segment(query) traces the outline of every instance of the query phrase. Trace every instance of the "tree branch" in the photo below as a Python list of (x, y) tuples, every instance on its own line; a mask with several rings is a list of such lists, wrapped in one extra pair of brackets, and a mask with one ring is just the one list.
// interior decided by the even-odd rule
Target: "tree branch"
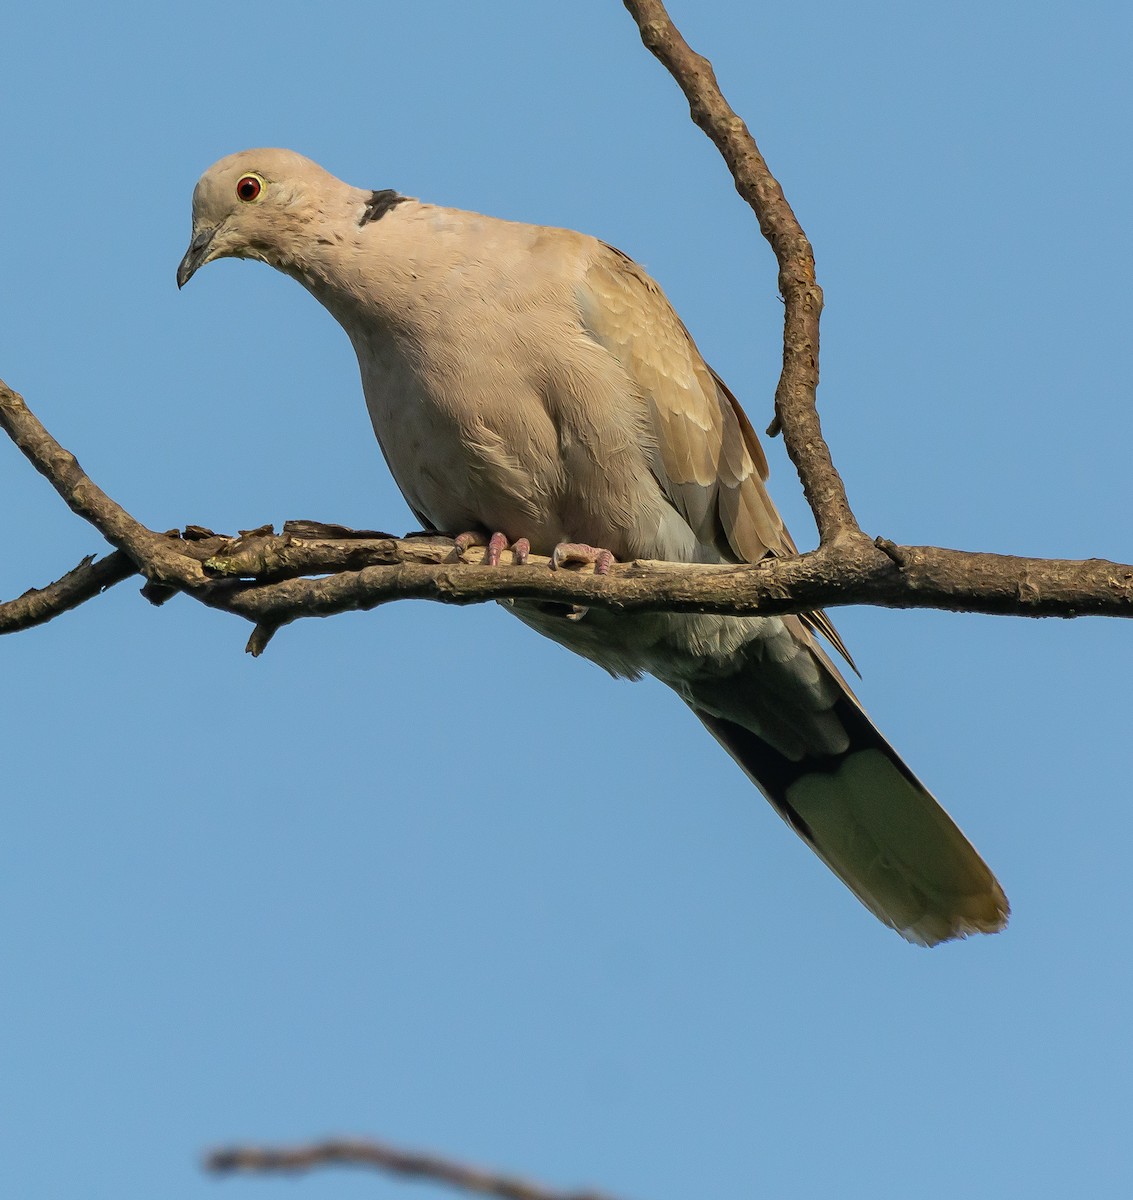
[(584, 571), (551, 571), (548, 559), (533, 555), (526, 566), (513, 565), (507, 553), (498, 568), (483, 569), (483, 548), (473, 546), (458, 557), (451, 539), (435, 536), (403, 539), (305, 522), (290, 523), (280, 538), (262, 528), (233, 540), (195, 526), (171, 535), (149, 530), (103, 493), (33, 416), (21, 397), (0, 382), (0, 419), (18, 445), (74, 509), (122, 550), (97, 564), (85, 562), (54, 585), (0, 606), (0, 632), (13, 632), (47, 620), (97, 594), (105, 586), (137, 570), (150, 580), (145, 594), (158, 603), (177, 590), (255, 623), (248, 651), (260, 654), (276, 630), (296, 619), (369, 609), (394, 600), (414, 598), (456, 604), (520, 600), (636, 612), (665, 611), (770, 615), (857, 604), (899, 608), (931, 608), (1026, 616), (1133, 615), (1133, 566), (1101, 560), (1049, 560), (872, 542), (863, 536), (834, 540), (807, 554), (750, 565), (679, 565), (651, 562), (615, 564), (607, 577)]
[(369, 1167), (394, 1174), (433, 1181), (464, 1191), (506, 1200), (612, 1200), (608, 1196), (592, 1191), (561, 1192), (517, 1177), (484, 1170), (431, 1154), (407, 1151), (372, 1141), (332, 1140), (299, 1147), (283, 1148), (234, 1147), (213, 1152), (205, 1160), (205, 1169), (216, 1173), (249, 1172), (302, 1172), (317, 1166), (346, 1165)]
[(51, 484), (73, 511), (91, 524), (116, 548), (124, 552), (149, 579), (190, 591), (207, 585), (208, 581), (197, 562), (172, 551), (162, 537), (141, 524), (93, 483), (82, 469), (76, 458), (53, 438), (29, 409), (21, 396), (0, 380), (0, 425), (34, 466)]
[(813, 249), (777, 181), (773, 176), (746, 125), (723, 97), (710, 62), (692, 50), (673, 24), (660, 0), (623, 0), (637, 24), (644, 44), (672, 74), (689, 101), (691, 118), (713, 141), (731, 172), (738, 192), (753, 209), (761, 230), (773, 250), (779, 266), (779, 288), (784, 301), (783, 366), (775, 398), (776, 418), (768, 432), (782, 431), (786, 448), (797, 470), (824, 544), (841, 536), (861, 535), (822, 432), (815, 402), (819, 378), (819, 324), (824, 297), (816, 279)]
[[(250, 584), (240, 598), (246, 614), (283, 624), (298, 617), (369, 608), (406, 597), (458, 604), (516, 600), (607, 608), (627, 613), (675, 611), (745, 615), (786, 613), (857, 604), (896, 608), (928, 608), (1024, 616), (1133, 616), (1133, 566), (1101, 559), (1071, 560), (1028, 558), (863, 540), (831, 545), (788, 559), (768, 559), (756, 565), (679, 565), (642, 560), (612, 565), (609, 576), (596, 576), (589, 567), (580, 572), (550, 571), (550, 560), (532, 554), (526, 566), (515, 566), (506, 551), (498, 568), (482, 568), (483, 548), (470, 548), (459, 562), (449, 538), (362, 541), (349, 548), (339, 543), (301, 540), (263, 536), (233, 555), (214, 556), (205, 565), (240, 573), (244, 564), (266, 564), (274, 583)], [(282, 578), (288, 570), (307, 575), (331, 569), (349, 554), (356, 567), (322, 579)]]
[(248, 649), (259, 654), (277, 629), (296, 619), (364, 609), (407, 597), (459, 604), (498, 600), (613, 609), (628, 613), (660, 610), (731, 614), (779, 614), (852, 604), (957, 610), (1029, 616), (1133, 615), (1133, 566), (1098, 560), (1043, 560), (869, 541), (855, 522), (820, 429), (815, 403), (818, 374), (818, 325), (822, 303), (809, 242), (745, 126), (721, 95), (710, 64), (687, 46), (658, 0), (625, 0), (645, 43), (673, 74), (689, 99), (693, 118), (715, 141), (776, 255), (785, 306), (783, 370), (776, 396), (777, 416), (819, 526), (822, 544), (809, 554), (736, 566), (686, 566), (641, 562), (615, 565), (608, 577), (548, 569), (548, 560), (533, 557), (527, 566), (480, 567), (484, 551), (474, 548), (459, 556), (444, 537), (404, 539), (299, 523), (286, 526), (282, 538), (262, 529), (233, 541), (191, 526), (182, 536), (149, 530), (91, 482), (71, 454), (54, 440), (17, 394), (0, 381), (0, 424), (75, 512), (91, 523), (119, 552), (99, 564), (86, 562), (52, 586), (0, 606), (0, 633), (29, 627), (80, 603), (134, 568), (148, 579), (144, 594), (156, 603), (181, 590), (210, 606), (244, 617), (256, 625)]
[(41, 589), (30, 589), (18, 598), (0, 604), (0, 634), (15, 632), (44, 623), (98, 595), (107, 588), (137, 573), (137, 566), (123, 551), (115, 551), (96, 562), (93, 555), (85, 557), (78, 565), (56, 581)]
[[(644, 561), (614, 564), (606, 577), (594, 575), (591, 566), (579, 571), (553, 571), (547, 558), (531, 555), (526, 565), (516, 566), (506, 551), (498, 568), (483, 568), (484, 548), (471, 547), (458, 557), (451, 539), (440, 536), (400, 539), (379, 533), (348, 537), (352, 530), (291, 521), (280, 536), (260, 530), (232, 539), (191, 527), (184, 535), (147, 533), (163, 544), (163, 552), (215, 576), (209, 587), (193, 590), (196, 599), (254, 622), (262, 631), (250, 649), (258, 654), (274, 631), (296, 619), (369, 609), (408, 597), (453, 604), (516, 600), (613, 609), (627, 614), (661, 610), (741, 615), (787, 613), (857, 604), (897, 608), (928, 608), (1025, 616), (1133, 615), (1133, 566), (1102, 560), (1050, 560), (857, 540), (832, 544), (796, 557), (747, 565), (681, 565)], [(73, 599), (44, 605), (39, 599), (68, 580), (0, 606), (0, 632), (12, 632), (50, 618), (99, 592), (91, 573), (105, 564), (116, 580), (136, 571), (131, 559), (111, 556), (100, 564), (79, 566)]]
[[(54, 583), (0, 605), (0, 634), (49, 621), (135, 573), (147, 578), (144, 594), (156, 603), (179, 591), (255, 624), (248, 650), (260, 654), (276, 630), (295, 619), (373, 608), (398, 599), (416, 598), (456, 604), (521, 601), (638, 613), (658, 610), (731, 614), (783, 614), (853, 604), (1035, 616), (1133, 615), (1133, 566), (1101, 560), (1045, 560), (871, 541), (860, 529), (822, 433), (816, 406), (822, 292), (816, 277), (813, 248), (747, 128), (722, 95), (710, 63), (687, 46), (659, 0), (624, 0), (645, 45), (671, 73), (688, 99), (692, 119), (713, 140), (775, 254), (784, 309), (783, 360), (771, 432), (781, 431), (819, 529), (820, 547), (811, 553), (749, 565), (683, 566), (652, 562), (614, 564), (609, 575), (549, 570), (549, 560), (534, 556), (522, 567), (505, 555), (499, 568), (484, 568), (482, 547), (458, 555), (451, 540), (440, 536), (400, 539), (374, 532), (291, 522), (279, 536), (264, 528), (233, 539), (191, 526), (179, 534), (149, 530), (91, 481), (74, 457), (50, 435), (17, 394), (0, 381), (0, 425), (73, 510), (96, 529), (115, 550), (97, 562), (90, 556)], [(296, 1172), (330, 1164), (363, 1166), (507, 1200), (604, 1200), (597, 1192), (557, 1192), (526, 1180), (375, 1142), (337, 1140), (290, 1148), (237, 1147), (214, 1152), (205, 1162), (211, 1172)]]

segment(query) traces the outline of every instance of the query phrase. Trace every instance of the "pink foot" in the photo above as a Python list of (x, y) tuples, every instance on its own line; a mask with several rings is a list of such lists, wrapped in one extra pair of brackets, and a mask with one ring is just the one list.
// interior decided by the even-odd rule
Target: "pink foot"
[(551, 558), (551, 569), (556, 570), (563, 566), (593, 564), (596, 575), (606, 575), (615, 559), (611, 551), (585, 544), (564, 542), (555, 546)]
[(454, 539), (458, 556), (462, 555), (470, 546), (480, 546), (487, 547), (483, 565), (494, 567), (499, 565), (502, 552), (510, 547), (516, 565), (526, 564), (530, 550), (530, 544), (527, 538), (520, 538), (512, 544), (502, 532), (493, 533), (490, 537), (478, 532), (467, 532), (459, 535)]

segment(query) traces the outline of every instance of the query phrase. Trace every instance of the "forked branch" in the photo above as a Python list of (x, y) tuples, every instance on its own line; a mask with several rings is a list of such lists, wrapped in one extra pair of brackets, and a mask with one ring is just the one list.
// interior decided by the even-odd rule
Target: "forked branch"
[(731, 172), (738, 192), (750, 204), (779, 264), (779, 288), (784, 301), (783, 365), (775, 399), (776, 418), (768, 432), (782, 431), (787, 451), (799, 474), (823, 544), (838, 537), (861, 533), (824, 439), (816, 407), (819, 372), (819, 326), (824, 297), (816, 279), (814, 252), (778, 181), (773, 176), (746, 125), (723, 97), (710, 62), (692, 50), (674, 25), (660, 0), (623, 0), (637, 24), (644, 44), (672, 74), (689, 101), (691, 118), (713, 141)]
[[(479, 548), (458, 557), (451, 541), (441, 536), (405, 538), (295, 522), (278, 535), (263, 529), (233, 539), (191, 526), (179, 534), (149, 530), (102, 491), (38, 421), (19, 395), (0, 382), (0, 425), (76, 514), (90, 523), (113, 549), (97, 562), (91, 556), (54, 583), (0, 605), (0, 633), (21, 630), (52, 619), (133, 574), (145, 578), (144, 595), (158, 603), (179, 591), (255, 624), (248, 649), (259, 654), (277, 628), (300, 618), (368, 608), (399, 599), (422, 598), (457, 604), (518, 600), (619, 609), (772, 614), (851, 604), (943, 609), (1023, 616), (1133, 615), (1133, 566), (1101, 560), (1048, 560), (894, 544), (861, 533), (823, 437), (815, 403), (819, 378), (819, 326), (823, 302), (811, 245), (746, 126), (723, 98), (710, 63), (687, 46), (659, 0), (624, 0), (647, 47), (673, 75), (689, 101), (692, 118), (716, 144), (777, 259), (779, 287), (784, 300), (783, 362), (771, 432), (781, 431), (818, 526), (821, 546), (810, 554), (740, 566), (680, 566), (642, 562), (614, 565), (609, 576), (550, 570), (546, 558), (484, 570)], [(603, 1200), (593, 1192), (558, 1193), (527, 1181), (372, 1142), (334, 1141), (290, 1149), (239, 1148), (216, 1152), (206, 1163), (212, 1171), (298, 1171), (329, 1164), (367, 1166), (508, 1200)]]
[(408, 597), (458, 604), (513, 600), (604, 607), (630, 612), (661, 610), (737, 614), (774, 614), (859, 604), (899, 608), (930, 608), (1025, 616), (1133, 615), (1133, 566), (1101, 560), (1048, 560), (895, 544), (862, 536), (838, 538), (807, 554), (750, 565), (693, 566), (648, 562), (615, 564), (607, 578), (584, 572), (552, 571), (548, 560), (534, 555), (526, 566), (512, 565), (506, 553), (500, 568), (482, 569), (483, 549), (473, 547), (458, 557), (451, 540), (442, 536), (405, 539), (302, 522), (290, 523), (280, 537), (261, 529), (235, 540), (190, 525), (183, 533), (161, 534), (140, 524), (89, 480), (75, 459), (50, 436), (16, 393), (0, 383), (0, 423), (74, 509), (120, 550), (97, 564), (86, 560), (56, 584), (0, 605), (0, 632), (13, 632), (48, 620), (135, 571), (147, 579), (146, 596), (159, 602), (177, 590), (256, 624), (249, 650), (259, 653), (276, 629), (297, 619), (368, 609)]

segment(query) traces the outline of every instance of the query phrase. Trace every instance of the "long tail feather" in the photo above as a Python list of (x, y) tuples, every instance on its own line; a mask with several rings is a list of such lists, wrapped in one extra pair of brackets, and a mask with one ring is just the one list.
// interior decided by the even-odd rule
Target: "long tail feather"
[(840, 698), (834, 708), (851, 740), (844, 754), (790, 760), (742, 725), (693, 708), (699, 718), (779, 812), (868, 909), (911, 942), (929, 946), (968, 934), (997, 932), (1006, 926), (1010, 909), (1005, 895), (993, 874), (944, 809), (911, 772), (849, 694)]

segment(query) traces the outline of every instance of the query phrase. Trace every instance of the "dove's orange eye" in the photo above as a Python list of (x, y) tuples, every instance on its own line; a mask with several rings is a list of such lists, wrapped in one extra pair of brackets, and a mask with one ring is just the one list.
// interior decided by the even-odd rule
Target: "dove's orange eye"
[(258, 198), (262, 189), (262, 181), (256, 175), (246, 175), (239, 180), (236, 186), (236, 195), (241, 201), (252, 202)]

